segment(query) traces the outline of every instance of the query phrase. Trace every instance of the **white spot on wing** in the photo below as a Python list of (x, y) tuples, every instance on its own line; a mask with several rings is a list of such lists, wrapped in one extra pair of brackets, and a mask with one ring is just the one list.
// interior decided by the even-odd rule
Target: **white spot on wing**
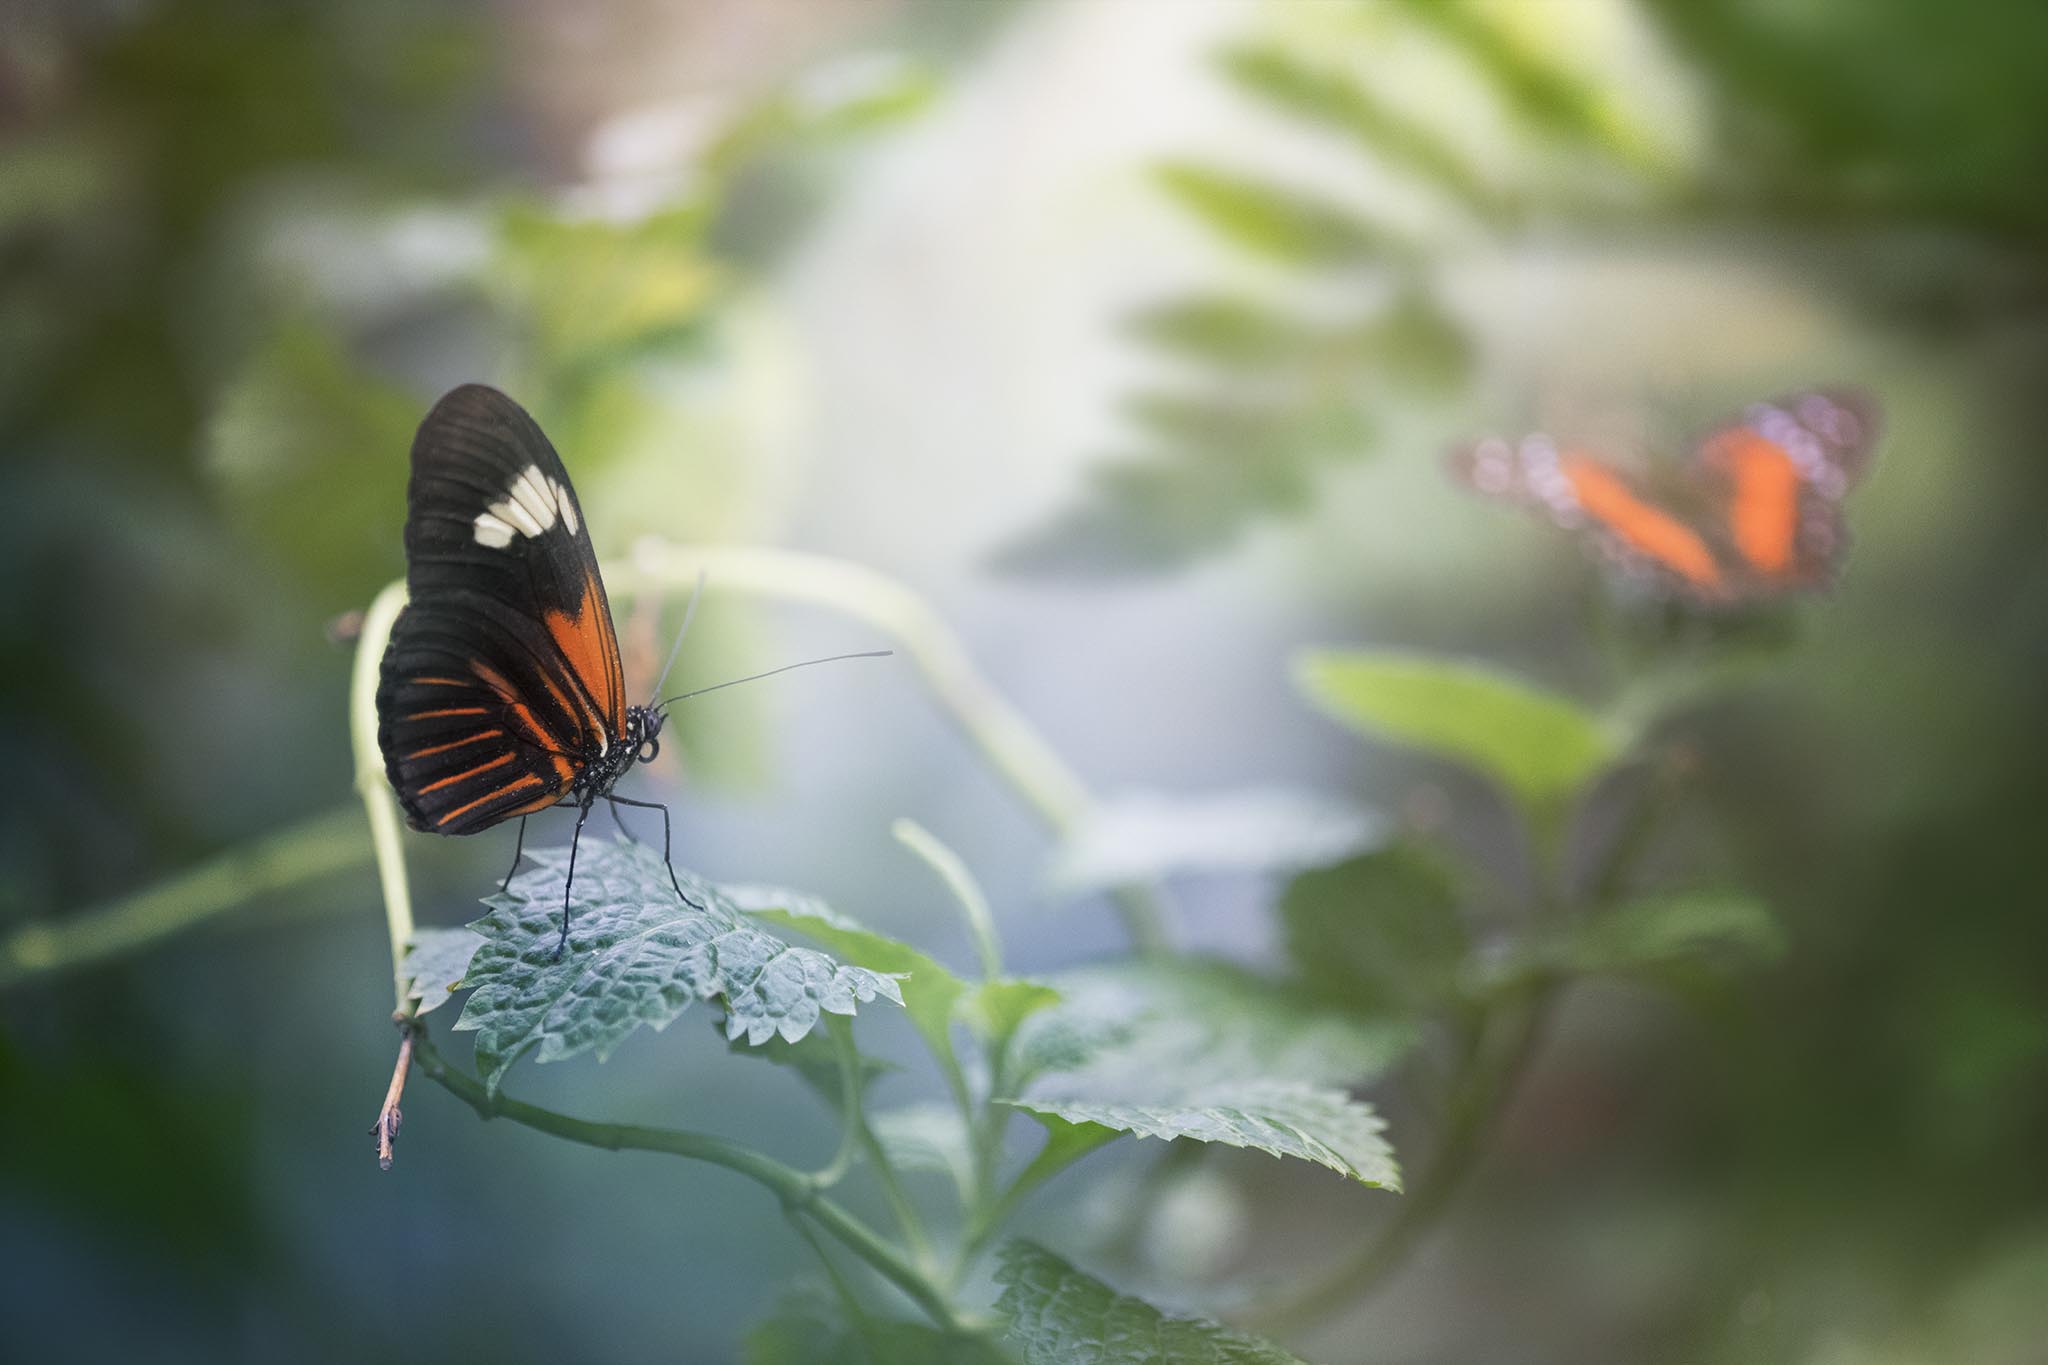
[(573, 500), (567, 488), (558, 482), (549, 480), (564, 525), (571, 536), (577, 535), (580, 529)]
[(513, 528), (489, 510), (476, 517), (474, 524), (474, 535), (476, 542), (488, 548), (504, 548), (510, 544), (513, 534)]

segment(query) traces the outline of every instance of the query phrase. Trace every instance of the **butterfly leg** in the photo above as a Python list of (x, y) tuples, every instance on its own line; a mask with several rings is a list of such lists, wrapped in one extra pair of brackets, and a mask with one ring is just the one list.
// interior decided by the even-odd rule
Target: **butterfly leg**
[(581, 831), (590, 811), (591, 803), (587, 800), (580, 807), (571, 846), (571, 851), (565, 880), (561, 936), (553, 958), (559, 960), (566, 948), (570, 917), (570, 899)]
[(511, 864), (501, 884), (501, 895), (509, 890), (509, 883), (517, 870), (522, 850), (527, 817), (521, 815), (515, 845), (515, 849)]
[(624, 805), (661, 811), (664, 830), (664, 859), (670, 873), (672, 884), (680, 899), (695, 909), (703, 911), (707, 908), (681, 889), (673, 865), (671, 850), (671, 823), (668, 808), (658, 803), (640, 801), (629, 798), (614, 798), (609, 799)]
[(639, 842), (624, 823), (618, 808), (620, 802), (618, 798), (607, 796), (606, 799), (614, 821), (620, 833), (633, 842)]

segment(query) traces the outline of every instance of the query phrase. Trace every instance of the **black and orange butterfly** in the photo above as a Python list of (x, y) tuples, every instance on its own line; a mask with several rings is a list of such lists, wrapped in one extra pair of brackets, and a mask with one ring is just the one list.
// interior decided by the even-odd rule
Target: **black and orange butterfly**
[(1879, 429), (1876, 405), (1867, 394), (1821, 389), (1755, 404), (1698, 439), (1685, 462), (1653, 490), (1641, 474), (1592, 451), (1538, 433), (1513, 444), (1495, 437), (1456, 451), (1452, 469), (1480, 493), (1531, 505), (1593, 545), (1624, 577), (1665, 595), (1712, 607), (1740, 606), (1829, 585), (1848, 545), (1841, 500), (1867, 469)]
[[(662, 811), (665, 859), (671, 851), (667, 808), (615, 795), (613, 788), (632, 766), (657, 757), (666, 704), (628, 705), (621, 654), (590, 536), (561, 458), (527, 412), (496, 389), (470, 383), (446, 393), (423, 420), (412, 446), (405, 539), (408, 597), (385, 652), (376, 700), (386, 772), (412, 827), (446, 835), (470, 835), (515, 817), (523, 817), (557, 804), (577, 808), (576, 839), (597, 800)], [(565, 884), (561, 946), (567, 942), (570, 885)], [(573, 883), (576, 841), (572, 841), (568, 876)]]

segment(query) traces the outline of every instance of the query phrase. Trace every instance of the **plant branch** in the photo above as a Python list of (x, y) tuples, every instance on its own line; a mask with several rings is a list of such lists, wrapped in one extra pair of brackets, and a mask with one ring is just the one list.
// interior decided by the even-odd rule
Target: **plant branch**
[[(1020, 713), (975, 668), (962, 645), (931, 606), (902, 584), (862, 565), (791, 551), (752, 547), (685, 547), (649, 538), (636, 545), (630, 564), (607, 570), (607, 582), (614, 593), (687, 590), (703, 574), (712, 588), (815, 604), (865, 622), (887, 634), (919, 670), (934, 697), (1001, 776), (1016, 789), (1050, 829), (1063, 835), (1077, 827), (1093, 804), (1086, 786)], [(1117, 907), (1135, 947), (1145, 953), (1167, 949), (1166, 915), (1158, 892), (1146, 887), (1124, 887), (1115, 893)]]
[(938, 1325), (950, 1329), (956, 1322), (948, 1301), (912, 1263), (839, 1204), (822, 1195), (812, 1177), (751, 1148), (713, 1135), (684, 1130), (583, 1120), (489, 1092), (480, 1080), (448, 1064), (433, 1046), (423, 1024), (415, 1022), (415, 1057), (423, 1073), (486, 1119), (502, 1118), (550, 1135), (607, 1150), (638, 1150), (663, 1153), (717, 1165), (741, 1174), (774, 1193), (788, 1209), (811, 1219), (914, 1301)]
[(375, 698), (381, 660), (393, 628), (407, 597), (403, 581), (384, 587), (367, 610), (352, 671), (349, 716), (357, 793), (366, 808), (386, 915), (397, 1013), (410, 1018), (412, 1006), (402, 965), (414, 928), (397, 808), (388, 783), (379, 744)]
[(55, 920), (25, 924), (0, 939), (0, 991), (42, 975), (67, 971), (142, 948), (229, 911), (302, 883), (354, 868), (366, 860), (361, 817), (353, 808), (338, 808), (216, 855), (149, 888)]

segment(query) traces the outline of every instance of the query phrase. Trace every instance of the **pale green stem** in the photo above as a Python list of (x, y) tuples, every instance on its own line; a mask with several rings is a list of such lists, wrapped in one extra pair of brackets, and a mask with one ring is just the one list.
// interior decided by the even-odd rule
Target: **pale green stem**
[(402, 961), (413, 936), (414, 926), (397, 808), (387, 779), (378, 740), (379, 725), (375, 703), (381, 660), (393, 628), (407, 598), (404, 582), (394, 582), (380, 592), (366, 613), (352, 673), (349, 715), (356, 787), (367, 813), (387, 920), (397, 1014), (410, 1015), (411, 1005)]
[(43, 974), (57, 973), (137, 949), (250, 902), (279, 893), (301, 883), (359, 866), (367, 858), (362, 817), (354, 809), (341, 807), (214, 856), (147, 889), (56, 920), (27, 923), (0, 939), (0, 991)]
[(891, 834), (925, 862), (946, 885), (961, 909), (977, 948), (984, 979), (993, 980), (1003, 975), (1000, 944), (992, 912), (980, 885), (957, 854), (914, 820), (899, 817), (892, 825)]
[(825, 1022), (832, 1039), (844, 1082), (849, 1088), (852, 1097), (845, 1109), (844, 1120), (874, 1169), (878, 1181), (907, 1242), (921, 1263), (930, 1260), (931, 1243), (921, 1216), (867, 1120), (864, 1089), (859, 1076), (859, 1056), (854, 1043), (850, 1021), (843, 1016), (829, 1016)]

